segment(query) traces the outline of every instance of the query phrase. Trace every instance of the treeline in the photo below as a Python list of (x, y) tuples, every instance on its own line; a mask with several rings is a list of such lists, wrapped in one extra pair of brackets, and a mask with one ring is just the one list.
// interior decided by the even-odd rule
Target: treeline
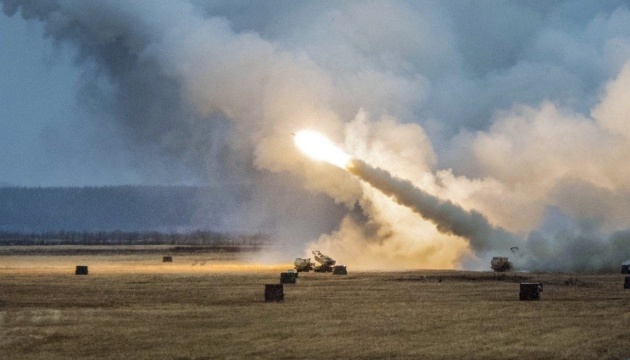
[(137, 231), (184, 232), (199, 229), (218, 230), (223, 212), (230, 200), (218, 188), (181, 186), (107, 186), (105, 187), (52, 187), (48, 188), (30, 187), (8, 187), (0, 188), (0, 231), (19, 233), (40, 233), (65, 230), (70, 231), (112, 231), (119, 230), (129, 232)]
[(56, 232), (32, 233), (26, 234), (22, 233), (0, 232), (0, 246), (31, 245), (188, 245), (205, 246), (209, 245), (220, 246), (230, 245), (259, 247), (267, 243), (268, 237), (262, 234), (247, 235), (239, 234), (227, 234), (209, 231), (196, 231), (188, 233), (164, 233), (152, 231), (148, 232), (125, 232), (121, 231), (101, 232), (86, 232), (60, 231)]

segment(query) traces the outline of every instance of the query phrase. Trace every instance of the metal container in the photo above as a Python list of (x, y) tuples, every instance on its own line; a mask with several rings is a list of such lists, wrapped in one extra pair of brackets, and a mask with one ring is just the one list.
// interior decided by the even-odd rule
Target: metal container
[(280, 275), (280, 283), (283, 284), (295, 284), (297, 279), (297, 273), (295, 272), (282, 272)]
[(266, 284), (265, 287), (265, 302), (284, 302), (283, 284)]
[(77, 265), (75, 271), (75, 275), (88, 275), (88, 266), (81, 265)]
[(542, 283), (520, 283), (520, 289), (519, 298), (521, 301), (540, 300), (540, 293), (542, 290)]
[(337, 265), (335, 266), (334, 266), (332, 274), (335, 275), (347, 275), (347, 269), (345, 265)]

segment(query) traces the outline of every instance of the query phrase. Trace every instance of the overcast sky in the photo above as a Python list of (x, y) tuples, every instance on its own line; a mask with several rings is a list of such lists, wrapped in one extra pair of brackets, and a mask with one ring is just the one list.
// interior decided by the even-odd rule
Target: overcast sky
[(59, 174), (51, 174), (50, 158), (43, 143), (45, 129), (60, 118), (74, 115), (76, 108), (75, 94), (79, 71), (72, 64), (69, 54), (55, 50), (51, 42), (43, 39), (43, 24), (35, 22), (27, 22), (18, 17), (5, 17), (0, 22), (0, 44), (1, 48), (0, 65), (1, 69), (0, 114), (1, 119), (0, 132), (0, 166), (3, 170), (0, 176), (2, 184), (19, 185), (32, 185), (58, 183), (63, 183), (67, 180), (59, 178)]

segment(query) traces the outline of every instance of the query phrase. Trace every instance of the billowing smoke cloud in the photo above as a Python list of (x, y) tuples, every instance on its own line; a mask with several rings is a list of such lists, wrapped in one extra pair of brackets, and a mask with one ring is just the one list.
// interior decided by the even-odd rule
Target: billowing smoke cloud
[(396, 202), (409, 208), (424, 218), (434, 223), (440, 232), (459, 236), (469, 240), (472, 248), (476, 253), (485, 253), (491, 250), (506, 248), (515, 243), (516, 238), (501, 228), (493, 227), (483, 215), (475, 210), (467, 211), (448, 200), (442, 200), (416, 187), (409, 181), (394, 177), (385, 170), (373, 167), (361, 160), (354, 159), (348, 166), (349, 171), (385, 194), (393, 198)]
[[(182, 173), (222, 189), (231, 203), (223, 206), (225, 215), (218, 228), (272, 233), (291, 257), (307, 248), (324, 250), (344, 264), (366, 268), (467, 267), (488, 269), (487, 255), (510, 255), (508, 247), (519, 246), (521, 267), (532, 270), (597, 271), (617, 268), (620, 262), (630, 258), (628, 227), (630, 220), (630, 169), (624, 166), (630, 147), (630, 12), (625, 1), (578, 3), (570, 1), (544, 2), (312, 2), (308, 3), (215, 1), (101, 1), (97, 2), (2, 0), (4, 13), (43, 22), (47, 38), (76, 49), (76, 65), (84, 71), (77, 99), (121, 135), (141, 166), (145, 159), (160, 159), (173, 172), (165, 171), (164, 180)], [(412, 198), (395, 200), (340, 169), (304, 158), (293, 146), (290, 133), (306, 127), (318, 130), (372, 167), (379, 188), (399, 185)]]
[[(391, 198), (401, 205), (405, 206), (436, 225), (438, 232), (455, 235), (466, 239), (476, 255), (487, 260), (491, 251), (509, 248), (515, 256), (513, 262), (517, 270), (541, 269), (578, 272), (613, 270), (624, 260), (630, 248), (628, 235), (622, 232), (614, 234), (608, 241), (588, 224), (571, 227), (577, 229), (572, 232), (567, 230), (557, 233), (551, 238), (547, 238), (538, 232), (532, 232), (525, 244), (516, 236), (499, 227), (492, 226), (482, 214), (474, 210), (468, 211), (448, 200), (442, 200), (418, 188), (410, 181), (398, 178), (383, 169), (375, 168), (361, 160), (353, 159), (347, 167), (350, 172)], [(513, 245), (525, 245), (525, 252), (519, 252), (518, 246)]]

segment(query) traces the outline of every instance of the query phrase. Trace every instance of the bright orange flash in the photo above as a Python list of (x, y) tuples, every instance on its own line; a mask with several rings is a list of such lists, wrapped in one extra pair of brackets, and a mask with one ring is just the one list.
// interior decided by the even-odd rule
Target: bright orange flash
[(351, 156), (332, 143), (330, 140), (320, 133), (308, 129), (297, 132), (294, 139), (296, 146), (306, 155), (314, 159), (328, 162), (341, 168), (345, 169), (351, 160)]

